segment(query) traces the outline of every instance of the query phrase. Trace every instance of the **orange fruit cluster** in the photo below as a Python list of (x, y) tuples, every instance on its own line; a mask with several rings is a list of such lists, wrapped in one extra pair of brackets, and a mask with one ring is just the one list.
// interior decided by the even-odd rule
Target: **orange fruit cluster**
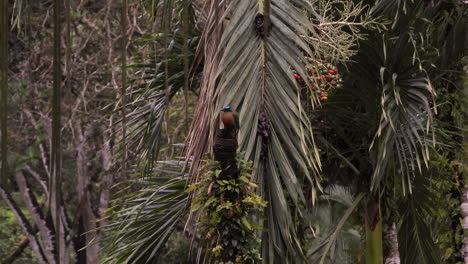
[[(337, 68), (333, 65), (325, 63), (317, 64), (313, 64), (311, 63), (306, 66), (307, 71), (309, 80), (310, 81), (309, 88), (313, 90), (314, 93), (318, 93), (320, 100), (324, 101), (328, 99), (329, 91), (341, 87), (341, 83), (342, 81)], [(294, 78), (304, 84), (300, 75), (294, 73)]]

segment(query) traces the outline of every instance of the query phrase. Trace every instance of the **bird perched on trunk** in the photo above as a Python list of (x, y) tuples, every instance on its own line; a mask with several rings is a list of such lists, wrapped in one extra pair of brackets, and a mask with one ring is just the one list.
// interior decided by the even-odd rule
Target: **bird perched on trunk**
[(238, 116), (237, 114), (231, 106), (225, 106), (221, 111), (221, 115), (220, 115), (222, 123), (224, 124), (224, 128), (227, 132), (231, 132), (231, 134), (235, 135), (239, 129), (239, 125)]

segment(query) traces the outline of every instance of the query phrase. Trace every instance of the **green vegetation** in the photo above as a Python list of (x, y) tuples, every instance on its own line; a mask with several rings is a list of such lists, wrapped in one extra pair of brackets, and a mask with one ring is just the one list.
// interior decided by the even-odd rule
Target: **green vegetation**
[(206, 248), (208, 256), (212, 255), (212, 258), (215, 263), (254, 263), (259, 260), (261, 260), (259, 251), (260, 245), (260, 241), (257, 230), (258, 231), (263, 229), (250, 220), (255, 217), (258, 219), (263, 211), (262, 208), (266, 207), (266, 203), (261, 197), (254, 193), (254, 189), (258, 186), (252, 181), (252, 173), (251, 163), (243, 161), (239, 158), (238, 162), (239, 170), (239, 174), (237, 178), (227, 179), (220, 178), (221, 170), (218, 164), (212, 161), (207, 163), (206, 167), (201, 170), (206, 172), (202, 175), (202, 179), (196, 184), (189, 186), (188, 191), (194, 192), (192, 201), (191, 210), (199, 215), (199, 226), (197, 231), (203, 247)]
[[(20, 244), (22, 244), (26, 238), (24, 234), (13, 213), (10, 210), (2, 209), (6, 206), (2, 203), (0, 203), (0, 263), (2, 263), (11, 256), (11, 254), (17, 250)], [(34, 259), (34, 255), (31, 249), (25, 249), (16, 259), (16, 261), (26, 263), (32, 263), (30, 264), (39, 263)], [(23, 212), (26, 213), (25, 209)]]

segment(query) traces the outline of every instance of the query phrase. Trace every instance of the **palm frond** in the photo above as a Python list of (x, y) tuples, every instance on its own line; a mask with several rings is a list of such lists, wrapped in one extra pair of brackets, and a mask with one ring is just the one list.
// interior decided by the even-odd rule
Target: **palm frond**
[(127, 102), (123, 102), (121, 97), (114, 105), (120, 106), (113, 111), (123, 111), (126, 115), (115, 123), (115, 127), (128, 119), (128, 123), (119, 126), (123, 135), (119, 141), (120, 150), (117, 154), (126, 156), (125, 146), (129, 152), (128, 159), (135, 161), (147, 170), (152, 167), (153, 163), (156, 159), (162, 144), (161, 130), (171, 101), (176, 93), (188, 92), (188, 76), (198, 74), (198, 67), (190, 68), (194, 61), (195, 50), (198, 44), (199, 32), (193, 27), (195, 20), (192, 1), (186, 0), (170, 1), (164, 0), (157, 0), (153, 1), (144, 1), (144, 6), (152, 18), (160, 18), (161, 25), (158, 31), (141, 37), (132, 41), (145, 50), (151, 50), (142, 56), (133, 57), (126, 67), (131, 71), (125, 92)]
[(324, 189), (324, 194), (319, 197), (322, 199), (332, 200), (346, 206), (351, 207), (354, 202), (355, 198), (350, 189), (346, 187), (339, 185), (331, 185)]
[(288, 204), (289, 200), (298, 208), (306, 204), (300, 181), (304, 181), (313, 188), (311, 192), (312, 200), (316, 199), (316, 191), (320, 189), (319, 180), (320, 163), (312, 134), (311, 125), (303, 108), (302, 93), (293, 76), (295, 72), (307, 82), (304, 56), (312, 56), (312, 52), (302, 35), (316, 34), (304, 12), (296, 7), (312, 8), (309, 1), (294, 1), (274, 0), (272, 1), (234, 1), (229, 7), (229, 22), (224, 32), (218, 51), (222, 56), (216, 79), (218, 84), (215, 93), (211, 122), (215, 127), (219, 110), (225, 105), (232, 105), (240, 114), (239, 150), (245, 152), (245, 159), (254, 161), (255, 173), (254, 177), (263, 189), (264, 198), (268, 201), (267, 216), (267, 228), (271, 231), (266, 234), (267, 239), (263, 239), (264, 261), (275, 264), (275, 260), (286, 264), (289, 255), (297, 259), (303, 255), (300, 243), (297, 239), (293, 215), (295, 211)]
[(427, 222), (433, 214), (432, 196), (428, 184), (428, 179), (422, 176), (418, 176), (415, 180), (415, 184), (419, 187), (414, 189), (412, 194), (402, 198), (398, 211), (400, 212), (398, 228), (398, 247), (402, 264), (418, 263), (425, 264), (432, 264), (441, 263), (441, 259), (433, 239), (431, 229)]
[[(314, 238), (312, 247), (307, 251), (308, 259), (314, 263), (338, 263), (352, 263), (345, 249), (349, 250), (352, 243), (360, 239), (358, 231), (352, 229), (349, 224), (351, 216), (355, 213), (364, 196), (363, 192), (355, 197), (351, 194), (350, 190), (342, 186), (336, 185), (332, 185), (324, 190), (325, 195), (319, 196), (321, 203), (314, 211), (314, 223), (318, 223), (316, 230), (316, 237)], [(344, 210), (337, 210), (334, 203), (329, 202), (337, 202), (341, 209), (344, 205)], [(339, 212), (339, 218), (335, 220), (334, 214), (335, 210)], [(325, 226), (325, 230), (321, 230), (321, 226)]]
[(421, 173), (423, 166), (427, 167), (429, 158), (428, 143), (426, 139), (430, 131), (432, 120), (432, 109), (430, 100), (436, 95), (427, 77), (414, 78), (403, 80), (398, 80), (398, 75), (394, 73), (390, 82), (383, 85), (381, 107), (382, 105), (382, 114), (379, 126), (371, 148), (375, 145), (375, 149), (377, 156), (373, 175), (371, 188), (376, 189), (386, 173), (387, 166), (393, 157), (397, 158), (399, 167), (402, 175), (407, 177), (402, 179), (403, 188), (411, 192), (411, 181), (415, 177), (415, 173)]
[(221, 56), (217, 50), (221, 40), (224, 30), (224, 23), (227, 1), (218, 2), (217, 0), (212, 0), (204, 2), (204, 8), (207, 13), (205, 24), (195, 55), (194, 67), (198, 66), (203, 60), (204, 64), (203, 71), (201, 75), (200, 94), (196, 109), (193, 114), (193, 119), (187, 139), (186, 160), (192, 160), (191, 170), (192, 174), (191, 180), (197, 183), (199, 176), (198, 170), (201, 164), (202, 157), (212, 149), (213, 143), (209, 136), (214, 129), (210, 121), (213, 117), (211, 107), (215, 89), (215, 80)]
[(371, 190), (377, 190), (389, 168), (397, 167), (403, 177), (402, 182), (403, 188), (410, 192), (412, 191), (411, 182), (416, 173), (421, 173), (423, 166), (427, 168), (429, 158), (427, 138), (432, 128), (432, 116), (436, 111), (434, 104), (436, 94), (429, 77), (424, 60), (424, 41), (420, 36), (425, 24), (429, 26), (429, 22), (418, 17), (417, 23), (423, 24), (415, 28), (412, 24), (416, 23), (410, 18), (416, 12), (420, 13), (423, 6), (418, 2), (407, 13), (399, 15), (398, 22), (393, 30), (382, 37), (381, 45), (370, 44), (374, 47), (382, 50), (374, 52), (378, 54), (377, 60), (373, 62), (374, 66), (381, 65), (379, 71), (380, 81), (375, 83), (381, 92), (381, 113), (379, 125), (370, 147), (371, 152), (376, 156), (373, 164), (374, 170), (371, 182)]
[[(152, 52), (147, 58), (136, 57), (129, 65), (129, 69), (133, 70), (138, 78), (131, 80), (129, 87), (127, 89), (127, 96), (133, 99), (127, 103), (127, 108), (131, 109), (126, 116), (128, 120), (127, 125), (127, 133), (128, 149), (137, 155), (132, 157), (139, 161), (143, 161), (147, 169), (152, 166), (152, 161), (156, 160), (161, 146), (161, 131), (166, 112), (173, 96), (182, 91), (186, 74), (183, 62), (185, 59), (183, 44), (183, 37), (180, 31), (174, 33), (173, 38), (169, 46), (169, 55), (166, 60), (165, 54)], [(189, 52), (188, 57), (190, 64), (193, 60), (194, 56), (194, 51), (198, 41), (197, 35), (192, 35), (188, 42)], [(164, 42), (163, 33), (145, 37), (142, 41), (157, 43), (162, 46)], [(169, 85), (169, 94), (166, 88), (166, 77)], [(166, 62), (168, 66), (167, 77), (165, 67)]]
[(433, 24), (432, 34), (429, 42), (438, 55), (431, 61), (436, 67), (432, 69), (440, 75), (440, 71), (444, 71), (448, 70), (450, 66), (460, 61), (459, 59), (467, 53), (466, 44), (467, 37), (466, 33), (468, 22), (468, 8), (466, 8), (466, 3), (454, 1), (452, 2), (444, 2), (444, 4), (439, 4), (428, 13), (427, 16), (432, 18)]
[(130, 200), (119, 205), (120, 209), (116, 212), (111, 214), (109, 218), (111, 222), (102, 228), (110, 235), (105, 240), (105, 254), (104, 263), (153, 263), (159, 258), (158, 254), (178, 225), (188, 212), (187, 199), (187, 194), (185, 190), (187, 179), (183, 177), (169, 178), (158, 178), (160, 177), (141, 180), (137, 183), (142, 189), (130, 195)]

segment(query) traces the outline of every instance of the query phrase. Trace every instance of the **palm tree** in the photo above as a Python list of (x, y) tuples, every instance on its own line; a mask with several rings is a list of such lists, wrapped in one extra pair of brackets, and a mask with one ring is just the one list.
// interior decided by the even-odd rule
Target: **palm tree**
[[(360, 207), (363, 222), (366, 232), (366, 263), (382, 263), (382, 222), (397, 223), (398, 245), (402, 263), (440, 263), (440, 257), (433, 240), (430, 222), (434, 204), (431, 192), (438, 191), (431, 188), (427, 175), (430, 171), (429, 159), (436, 154), (432, 150), (439, 139), (436, 126), (434, 122), (436, 90), (432, 85), (451, 66), (445, 62), (457, 60), (463, 52), (463, 35), (458, 35), (464, 13), (457, 4), (439, 3), (434, 7), (428, 7), (425, 1), (379, 1), (373, 10), (374, 14), (383, 16), (393, 20), (391, 28), (383, 34), (370, 33), (369, 39), (361, 42), (360, 52), (351, 59), (355, 62), (350, 64), (344, 81), (345, 87), (337, 91), (319, 112), (320, 129), (319, 136), (334, 153), (328, 153), (324, 156), (327, 179), (332, 183), (348, 184), (355, 192), (367, 194)], [(453, 22), (449, 23), (442, 9), (452, 12)], [(447, 39), (441, 39), (438, 34), (445, 35)], [(433, 55), (440, 50), (440, 56)]]

